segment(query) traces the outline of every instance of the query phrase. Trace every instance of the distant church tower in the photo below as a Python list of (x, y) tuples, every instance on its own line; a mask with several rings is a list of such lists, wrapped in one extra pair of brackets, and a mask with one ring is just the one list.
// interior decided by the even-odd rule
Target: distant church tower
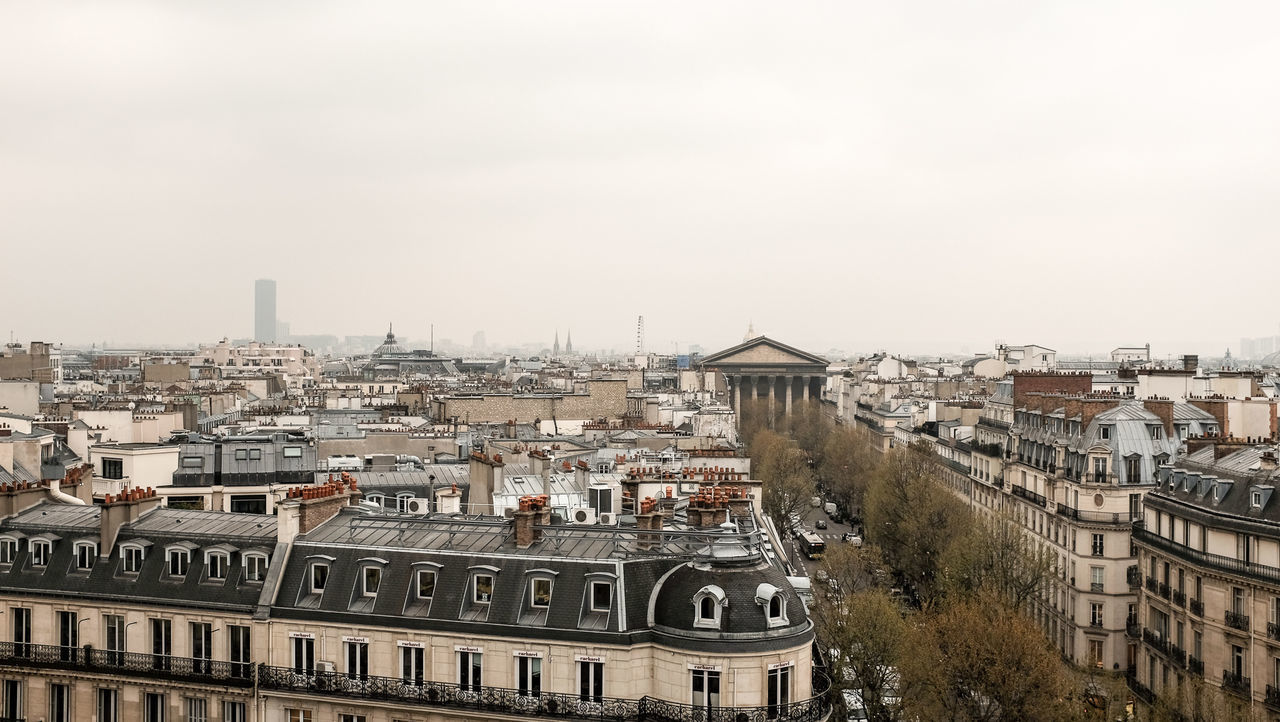
[(566, 343), (565, 348), (565, 355), (573, 355), (573, 349), (571, 335), (571, 328), (567, 333)]
[(558, 329), (557, 329), (554, 342), (553, 349), (553, 356), (560, 356), (560, 345), (558, 335)]
[(758, 337), (753, 328), (753, 322), (749, 321), (748, 329), (744, 336), (743, 341), (744, 342), (751, 340)]

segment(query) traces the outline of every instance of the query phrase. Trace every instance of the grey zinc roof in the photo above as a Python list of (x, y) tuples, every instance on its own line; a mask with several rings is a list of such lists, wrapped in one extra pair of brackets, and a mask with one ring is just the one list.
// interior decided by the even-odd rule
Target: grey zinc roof
[(151, 533), (205, 538), (214, 537), (239, 540), (267, 541), (276, 538), (277, 517), (260, 514), (234, 513), (229, 512), (159, 508), (143, 516), (128, 527), (139, 536)]
[(1211, 423), (1216, 423), (1216, 418), (1210, 413), (1200, 408), (1189, 403), (1179, 401), (1173, 404), (1173, 419), (1176, 421), (1201, 421)]
[(96, 531), (99, 527), (100, 507), (93, 505), (78, 505), (49, 502), (43, 502), (21, 512), (8, 521), (8, 526), (26, 531), (31, 530), (61, 530)]

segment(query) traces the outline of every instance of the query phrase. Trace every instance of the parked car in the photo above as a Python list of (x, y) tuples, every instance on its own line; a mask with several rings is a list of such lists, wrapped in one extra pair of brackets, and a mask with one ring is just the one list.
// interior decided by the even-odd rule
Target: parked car
[(828, 529), (828, 524), (826, 520), (819, 519), (815, 523), (815, 528), (820, 529)]

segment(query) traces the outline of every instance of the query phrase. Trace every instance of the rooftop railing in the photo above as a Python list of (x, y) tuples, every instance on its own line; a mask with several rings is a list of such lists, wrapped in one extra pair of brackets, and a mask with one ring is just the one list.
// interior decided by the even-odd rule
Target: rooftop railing
[[(1257, 578), (1280, 584), (1280, 568), (1244, 561), (1193, 549), (1158, 535), (1145, 529), (1141, 521), (1135, 521), (1132, 532), (1133, 540), (1159, 549), (1187, 561), (1219, 571), (1249, 578)], [(1197, 602), (1203, 601), (1192, 599), (1191, 604), (1192, 612), (1202, 616), (1203, 606)]]

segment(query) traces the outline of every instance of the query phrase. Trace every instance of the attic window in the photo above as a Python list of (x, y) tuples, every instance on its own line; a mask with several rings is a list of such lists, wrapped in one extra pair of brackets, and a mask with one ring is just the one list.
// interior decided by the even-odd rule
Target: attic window
[(142, 565), (145, 558), (145, 553), (146, 545), (150, 542), (134, 542), (121, 545), (120, 550), (121, 566), (119, 571), (129, 574), (135, 574), (141, 571)]
[(720, 587), (713, 585), (708, 585), (699, 590), (694, 596), (694, 624), (695, 628), (714, 629), (719, 629), (721, 625), (721, 609), (727, 605), (727, 598), (724, 592)]
[(222, 580), (226, 579), (229, 566), (229, 554), (223, 551), (208, 551), (205, 556), (205, 561), (207, 578), (213, 580)]
[(1099, 429), (1100, 435), (1100, 439), (1105, 440), (1109, 440), (1111, 437), (1111, 427), (1107, 425), (1102, 425)]
[(1162, 426), (1150, 426), (1150, 436), (1152, 440), (1160, 440), (1162, 437)]
[(248, 582), (262, 582), (265, 578), (266, 571), (268, 567), (268, 556), (261, 553), (247, 553), (242, 556), (242, 563), (245, 569), (245, 577)]
[(201, 456), (183, 456), (181, 464), (183, 468), (202, 468), (203, 464), (203, 460)]
[(784, 626), (788, 623), (786, 612), (786, 598), (781, 589), (769, 583), (761, 583), (757, 588), (755, 598), (756, 603), (761, 605), (766, 617), (767, 624), (770, 628)]
[(2, 537), (0, 540), (0, 564), (12, 564), (16, 558), (18, 547), (18, 539), (11, 537)]
[(365, 597), (376, 597), (379, 590), (382, 570), (380, 566), (367, 565), (362, 568), (362, 585), (361, 594)]
[(1263, 495), (1261, 491), (1255, 490), (1251, 492), (1250, 501), (1251, 508), (1260, 509), (1263, 502)]
[(171, 549), (167, 551), (167, 571), (170, 576), (183, 577), (186, 575), (189, 565), (189, 552), (185, 549)]
[(31, 566), (36, 567), (43, 567), (47, 566), (52, 544), (46, 540), (32, 540), (30, 544), (31, 562)]
[(472, 593), (472, 602), (479, 604), (489, 604), (492, 597), (494, 577), (489, 574), (477, 574), (473, 576)]
[(97, 544), (92, 542), (77, 542), (74, 547), (75, 553), (75, 569), (78, 571), (88, 571), (92, 569), (97, 555)]
[(591, 584), (590, 597), (590, 610), (594, 612), (610, 612), (612, 604), (612, 596), (613, 588), (611, 582), (601, 581), (593, 581)]
[(544, 577), (535, 577), (530, 582), (530, 606), (534, 608), (548, 608), (550, 605), (552, 590), (552, 579)]
[(329, 572), (329, 564), (322, 562), (313, 562), (310, 567), (309, 580), (310, 593), (315, 594), (323, 594), (326, 586)]

